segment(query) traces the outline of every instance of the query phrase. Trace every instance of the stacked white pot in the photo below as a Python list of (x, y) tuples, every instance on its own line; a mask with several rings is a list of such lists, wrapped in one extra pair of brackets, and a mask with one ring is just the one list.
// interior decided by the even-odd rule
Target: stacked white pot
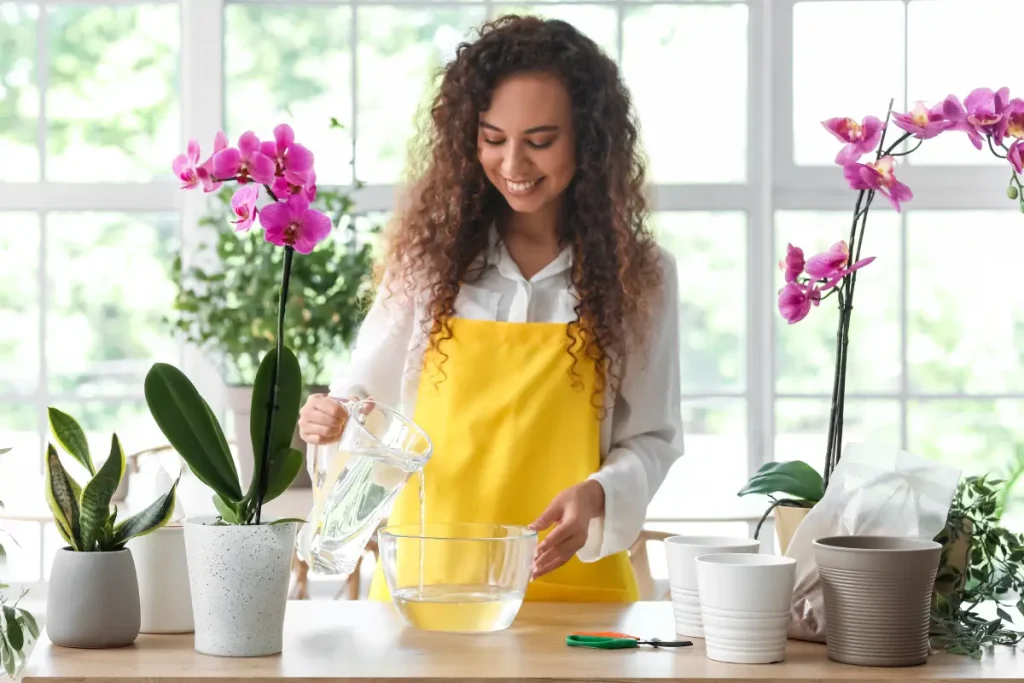
[(704, 536), (673, 536), (665, 540), (665, 548), (668, 564), (671, 595), (677, 635), (685, 637), (704, 637), (695, 558), (701, 555), (716, 553), (758, 553), (760, 544), (756, 539)]

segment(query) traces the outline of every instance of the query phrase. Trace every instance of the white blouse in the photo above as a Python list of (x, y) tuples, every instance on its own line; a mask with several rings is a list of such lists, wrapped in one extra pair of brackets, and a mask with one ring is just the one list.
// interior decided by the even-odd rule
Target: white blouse
[[(664, 288), (661, 300), (655, 302), (651, 319), (654, 328), (648, 337), (646, 358), (628, 356), (613, 407), (602, 421), (600, 435), (602, 466), (590, 477), (601, 484), (605, 493), (605, 515), (592, 521), (586, 545), (577, 554), (582, 561), (591, 562), (629, 548), (642, 530), (647, 508), (675, 460), (683, 454), (683, 433), (681, 424), (677, 270), (673, 256), (660, 249)], [(334, 377), (329, 390), (333, 397), (371, 397), (412, 417), (415, 412), (419, 376), (426, 343), (421, 323), (426, 312), (421, 302), (411, 301), (400, 293), (398, 286), (389, 297), (386, 282), (363, 322), (348, 367)], [(575, 319), (575, 295), (570, 280), (572, 253), (568, 248), (533, 278), (525, 279), (495, 232), (491, 233), (487, 271), (472, 284), (463, 284), (455, 303), (455, 317), (512, 322), (569, 322)]]

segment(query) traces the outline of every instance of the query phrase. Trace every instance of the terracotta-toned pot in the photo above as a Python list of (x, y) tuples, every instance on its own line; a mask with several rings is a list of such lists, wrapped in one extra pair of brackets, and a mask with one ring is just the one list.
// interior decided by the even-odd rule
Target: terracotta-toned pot
[(827, 654), (831, 660), (862, 666), (911, 666), (925, 663), (930, 655), (930, 617), (935, 579), (942, 546), (935, 541), (883, 536), (836, 536), (817, 539), (813, 543), (824, 598)]
[(810, 508), (793, 507), (780, 505), (775, 508), (773, 513), (774, 517), (774, 525), (780, 554), (785, 554), (798, 527), (810, 510)]

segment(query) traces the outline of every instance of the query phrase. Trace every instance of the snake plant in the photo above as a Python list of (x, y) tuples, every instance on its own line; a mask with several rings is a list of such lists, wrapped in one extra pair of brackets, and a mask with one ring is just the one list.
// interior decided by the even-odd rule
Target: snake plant
[(73, 417), (53, 407), (49, 407), (48, 415), (51, 434), (59, 446), (87, 470), (90, 478), (82, 486), (66, 471), (56, 447), (48, 442), (45, 467), (45, 494), (58, 531), (70, 549), (75, 551), (102, 552), (121, 550), (132, 538), (147, 534), (165, 525), (173, 513), (179, 476), (167, 492), (141, 511), (121, 521), (117, 520), (118, 509), (110, 502), (125, 473), (125, 454), (116, 432), (112, 437), (110, 453), (105, 462), (97, 469), (94, 464), (88, 442), (81, 427)]

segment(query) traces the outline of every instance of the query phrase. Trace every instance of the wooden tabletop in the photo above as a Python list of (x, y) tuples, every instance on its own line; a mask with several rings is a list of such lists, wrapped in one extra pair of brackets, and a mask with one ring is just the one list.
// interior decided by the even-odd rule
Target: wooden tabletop
[(845, 683), (908, 681), (915, 683), (983, 682), (1024, 683), (1024, 650), (997, 649), (978, 661), (962, 656), (935, 654), (925, 666), (897, 669), (858, 667), (828, 661), (824, 646), (790, 640), (785, 663), (765, 665), (731, 665), (707, 660), (699, 638), (691, 648), (604, 651), (566, 647), (565, 636), (573, 630), (617, 630), (643, 637), (673, 638), (673, 619), (669, 602), (637, 603), (629, 606), (525, 603), (514, 625), (507, 631), (481, 635), (439, 634), (406, 629), (391, 605), (364, 601), (299, 601), (288, 603), (284, 648), (279, 656), (248, 659), (216, 658), (195, 653), (191, 636), (141, 635), (132, 647), (109, 650), (71, 650), (53, 646), (43, 638), (34, 651), (24, 675), (24, 683), (102, 681), (115, 683), (216, 681), (220, 683), (246, 683), (284, 678), (302, 681), (335, 681), (370, 682), (428, 680), (434, 683), (505, 680), (570, 681), (641, 681), (645, 680), (750, 683), (841, 680)]

